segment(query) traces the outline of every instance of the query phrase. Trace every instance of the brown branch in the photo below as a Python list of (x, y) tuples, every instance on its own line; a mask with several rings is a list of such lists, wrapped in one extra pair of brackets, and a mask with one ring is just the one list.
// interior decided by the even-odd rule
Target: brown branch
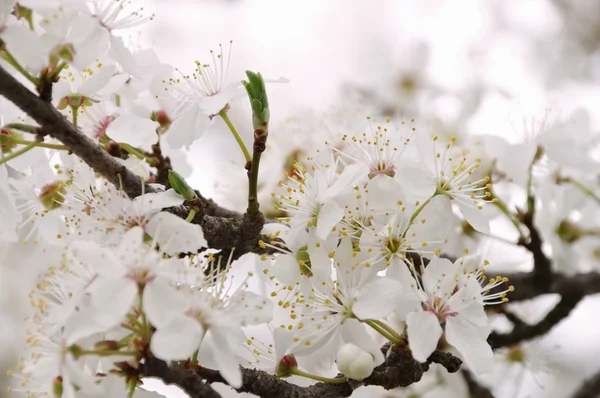
[(532, 253), (534, 264), (533, 274), (537, 281), (537, 284), (541, 286), (549, 286), (552, 282), (552, 262), (545, 254), (542, 249), (542, 239), (539, 232), (534, 224), (533, 218), (533, 213), (526, 213), (521, 215), (522, 222), (529, 229), (529, 240), (525, 242), (520, 242), (520, 244)]
[(97, 172), (104, 176), (117, 187), (122, 187), (125, 193), (130, 197), (136, 197), (142, 194), (142, 184), (146, 192), (155, 192), (156, 190), (144, 182), (101, 148), (93, 141), (77, 129), (49, 103), (40, 98), (19, 82), (8, 72), (0, 66), (0, 93), (39, 123), (49, 135), (57, 139), (67, 146), (79, 157)]
[(197, 398), (221, 398), (221, 395), (216, 392), (213, 388), (198, 377), (193, 370), (180, 368), (169, 367), (165, 361), (147, 355), (143, 366), (142, 372), (144, 376), (151, 377), (157, 377), (167, 384), (173, 384), (178, 386), (186, 392), (190, 397)]
[(546, 334), (554, 327), (563, 320), (569, 316), (571, 312), (582, 299), (584, 296), (580, 294), (573, 294), (571, 295), (564, 295), (554, 308), (547, 314), (543, 320), (534, 325), (520, 324), (516, 324), (514, 328), (510, 333), (504, 334), (492, 333), (488, 338), (488, 343), (494, 348), (498, 348), (510, 346)]
[[(112, 156), (79, 130), (49, 103), (40, 98), (14, 78), (10, 73), (0, 66), (0, 94), (7, 98), (35, 120), (41, 127), (40, 131), (57, 139), (70, 148), (72, 152), (88, 164), (92, 169), (106, 178), (117, 187), (122, 187), (123, 191), (132, 199), (144, 193), (156, 192), (155, 188), (146, 183), (120, 163)], [(230, 250), (235, 247), (234, 259), (248, 252), (265, 253), (258, 245), (258, 240), (265, 238), (259, 234), (265, 221), (261, 214), (249, 218), (243, 217), (238, 213), (228, 211), (219, 207), (213, 201), (207, 200), (204, 206), (204, 210), (197, 214), (193, 222), (202, 226), (205, 236), (211, 248), (223, 250)], [(167, 209), (182, 218), (186, 218), (189, 210), (184, 206)], [(220, 216), (236, 217), (233, 219)]]
[(572, 398), (597, 398), (600, 394), (600, 371), (585, 381), (581, 387), (572, 395)]
[(462, 373), (468, 388), (469, 392), (469, 398), (494, 398), (494, 396), (490, 390), (487, 387), (483, 386), (477, 382), (471, 372), (463, 368)]
[(548, 284), (540, 284), (534, 274), (530, 272), (519, 272), (517, 273), (503, 275), (509, 279), (509, 284), (514, 286), (514, 292), (509, 293), (507, 297), (511, 301), (521, 301), (530, 299), (545, 294), (550, 294), (571, 295), (579, 293), (582, 295), (588, 295), (600, 293), (600, 272), (581, 273), (570, 276), (556, 273), (551, 274), (551, 282)]
[[(358, 387), (371, 385), (380, 386), (388, 390), (400, 387), (405, 387), (419, 381), (423, 375), (429, 368), (430, 363), (438, 363), (445, 367), (449, 372), (457, 372), (460, 368), (462, 361), (450, 354), (437, 351), (433, 353), (426, 363), (420, 363), (414, 360), (408, 348), (395, 346), (383, 364), (375, 368), (371, 376), (360, 382), (351, 380), (348, 382), (336, 384), (328, 383), (319, 383), (306, 387), (301, 387), (260, 370), (242, 368), (243, 385), (235, 391), (253, 394), (263, 398), (277, 397), (286, 398), (328, 398), (349, 397)], [(204, 368), (200, 368), (195, 371), (198, 376), (210, 383), (216, 382), (227, 383), (217, 371)], [(382, 348), (382, 352), (387, 352), (388, 344)]]

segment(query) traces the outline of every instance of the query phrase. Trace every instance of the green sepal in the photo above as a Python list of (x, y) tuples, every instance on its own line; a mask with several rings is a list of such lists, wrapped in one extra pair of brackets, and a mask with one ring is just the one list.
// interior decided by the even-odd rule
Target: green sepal
[(196, 194), (194, 190), (188, 185), (184, 178), (175, 171), (169, 170), (168, 175), (168, 179), (170, 184), (174, 191), (181, 195), (187, 200), (192, 200), (196, 199)]

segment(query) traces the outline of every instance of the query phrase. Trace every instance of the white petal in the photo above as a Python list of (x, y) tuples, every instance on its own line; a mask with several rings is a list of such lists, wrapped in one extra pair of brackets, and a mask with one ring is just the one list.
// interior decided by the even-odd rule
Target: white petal
[(450, 296), (456, 286), (456, 276), (458, 275), (459, 265), (451, 262), (449, 259), (434, 257), (430, 261), (425, 270), (423, 277), (423, 287), (428, 294), (447, 300)]
[(489, 234), (489, 216), (485, 210), (485, 207), (481, 209), (474, 206), (476, 205), (470, 206), (460, 202), (458, 202), (459, 207), (466, 221), (476, 230), (485, 234)]
[(170, 323), (175, 316), (184, 311), (188, 307), (185, 299), (180, 292), (169, 286), (167, 282), (161, 279), (158, 279), (150, 283), (145, 286), (143, 296), (143, 307), (149, 321), (157, 328), (163, 327)]
[(335, 182), (331, 186), (326, 189), (326, 193), (324, 197), (320, 198), (323, 201), (328, 201), (332, 199), (340, 193), (345, 190), (351, 188), (356, 182), (358, 180), (367, 176), (369, 172), (369, 170), (367, 166), (363, 164), (351, 164), (346, 166)]
[(100, 246), (94, 242), (88, 241), (76, 241), (71, 244), (70, 249), (70, 253), (81, 263), (89, 266), (100, 275), (117, 278), (125, 274), (127, 270), (110, 250)]
[(315, 247), (314, 244), (310, 244), (308, 250), (310, 261), (311, 271), (314, 276), (320, 280), (326, 280), (330, 278), (331, 274), (331, 270), (332, 264), (331, 259), (325, 249), (325, 245), (323, 244), (319, 247)]
[(446, 340), (459, 351), (462, 357), (470, 370), (474, 373), (479, 375), (489, 372), (493, 369), (493, 351), (485, 339), (481, 337), (476, 327), (462, 316), (458, 315), (453, 317), (448, 317), (446, 321)]
[(352, 311), (356, 317), (362, 320), (375, 319), (375, 320), (387, 317), (398, 305), (403, 292), (401, 283), (395, 280), (388, 278), (379, 278), (376, 280), (368, 283), (360, 289), (360, 291), (352, 308)]
[(158, 127), (158, 123), (146, 118), (141, 117), (134, 115), (123, 115), (118, 117), (110, 123), (107, 128), (106, 133), (110, 138), (118, 142), (122, 142), (127, 143), (133, 146), (149, 149), (158, 139), (156, 132), (156, 128)]
[(414, 359), (420, 362), (425, 362), (436, 348), (443, 331), (435, 314), (428, 311), (414, 312), (407, 315), (407, 332), (409, 341), (409, 345)]
[(191, 357), (195, 351), (199, 349), (204, 333), (202, 326), (195, 320), (186, 316), (182, 315), (174, 318), (167, 326), (157, 329), (153, 335), (151, 340), (150, 349), (156, 357), (165, 360), (182, 360)]
[(237, 358), (233, 350), (234, 346), (228, 337), (230, 331), (225, 328), (211, 328), (209, 332), (213, 345), (214, 358), (218, 366), (219, 372), (231, 387), (238, 388), (242, 386), (242, 375)]
[(290, 286), (294, 286), (301, 278), (301, 274), (299, 265), (294, 255), (283, 254), (277, 256), (275, 262), (273, 266), (273, 274), (277, 280), (285, 284)]
[(173, 214), (166, 212), (160, 212), (154, 216), (146, 226), (146, 232), (160, 245), (160, 249), (165, 253), (171, 256), (180, 253), (196, 253), (199, 249), (208, 245), (204, 237), (202, 229), (200, 225), (189, 223)]
[(165, 208), (182, 205), (185, 200), (182, 196), (176, 193), (172, 188), (163, 192), (147, 193), (134, 199), (134, 202), (143, 213), (152, 213), (157, 212)]
[(95, 73), (84, 80), (79, 89), (79, 94), (93, 97), (102, 87), (106, 86), (117, 70), (116, 65), (107, 65), (94, 72)]
[(95, 317), (98, 323), (108, 328), (115, 326), (123, 322), (126, 314), (130, 311), (138, 292), (137, 284), (133, 280), (124, 278), (112, 279), (102, 278), (104, 279), (98, 279), (94, 282), (91, 302), (91, 306), (95, 313)]
[(20, 63), (32, 71), (34, 75), (43, 68), (46, 62), (45, 57), (46, 52), (38, 35), (21, 23), (14, 23), (2, 28), (1, 38), (6, 44), (7, 48)]
[(180, 114), (176, 117), (166, 133), (165, 134), (165, 140), (172, 149), (178, 149), (191, 144), (204, 133), (204, 129), (197, 130), (197, 126), (203, 126), (202, 120), (204, 123), (204, 128), (209, 124), (210, 120), (200, 109), (197, 104), (191, 104)]
[(317, 217), (316, 233), (318, 238), (323, 240), (327, 239), (333, 228), (342, 218), (344, 216), (344, 212), (342, 208), (335, 202), (333, 200), (329, 200), (320, 208)]
[(128, 74), (123, 73), (112, 76), (104, 86), (97, 91), (97, 95), (102, 96), (108, 96), (113, 94), (119, 90), (127, 81), (130, 77)]
[(294, 334), (293, 332), (287, 329), (278, 327), (273, 330), (273, 337), (275, 352), (275, 363), (278, 364), (281, 360), (287, 353), (293, 342)]
[(210, 115), (216, 115), (230, 102), (237, 97), (241, 96), (244, 92), (244, 87), (240, 81), (236, 81), (222, 88), (221, 91), (211, 96), (204, 97), (197, 103), (207, 117)]
[(375, 367), (383, 363), (385, 359), (380, 347), (367, 332), (364, 324), (355, 319), (347, 319), (342, 325), (342, 338), (345, 342), (354, 344), (372, 355), (375, 362)]
[(274, 311), (273, 302), (265, 297), (255, 293), (247, 291), (243, 291), (240, 296), (241, 302), (239, 305), (240, 309), (243, 308), (242, 312), (239, 317), (239, 320), (242, 326), (253, 325), (270, 322), (272, 320)]

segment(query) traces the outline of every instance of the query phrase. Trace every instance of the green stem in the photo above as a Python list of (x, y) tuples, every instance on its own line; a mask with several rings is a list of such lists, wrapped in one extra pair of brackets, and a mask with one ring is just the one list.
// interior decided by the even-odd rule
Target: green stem
[(248, 213), (258, 212), (260, 205), (258, 201), (258, 176), (260, 164), (260, 161), (262, 153), (258, 151), (254, 151), (252, 160), (251, 164), (251, 168), (248, 174), (249, 184), (248, 199)]
[(600, 204), (600, 197), (599, 197), (589, 188), (584, 185), (578, 181), (569, 177), (561, 180), (561, 182), (566, 182), (570, 183), (579, 189), (598, 203)]
[(38, 133), (40, 128), (37, 126), (30, 125), (19, 123), (12, 123), (7, 125), (8, 128), (14, 129), (25, 132), (33, 134), (37, 134)]
[(191, 208), (189, 213), (186, 219), (184, 220), (187, 222), (191, 222), (196, 214), (196, 210), (192, 208)]
[(193, 354), (191, 358), (191, 360), (190, 364), (192, 368), (196, 368), (196, 367), (198, 363), (198, 358), (199, 350), (196, 350)]
[(322, 382), (330, 383), (335, 384), (339, 384), (347, 382), (348, 380), (346, 377), (330, 378), (314, 375), (301, 371), (297, 368), (293, 368), (292, 370), (291, 368), (291, 374), (308, 378), (314, 380)]
[(145, 313), (143, 309), (143, 291), (145, 286), (142, 286), (138, 295), (139, 299), (139, 308), (142, 318), (142, 336), (145, 340), (146, 342), (150, 342), (151, 336), (151, 329), (149, 324)]
[(34, 142), (15, 152), (14, 152), (7, 156), (0, 159), (0, 165), (5, 163), (25, 153), (34, 148), (36, 143)]
[(388, 332), (375, 323), (375, 321), (371, 320), (366, 320), (368, 321), (364, 321), (364, 322), (384, 337), (389, 341), (390, 341), (395, 344), (401, 344), (401, 339), (393, 336)]
[[(409, 228), (413, 223), (414, 221), (422, 211), (430, 202), (438, 193), (436, 192), (433, 196), (428, 199), (418, 207), (414, 214), (412, 215), (409, 224)], [(404, 231), (403, 237), (405, 237), (405, 236), (408, 231), (408, 227), (406, 231)]]
[(119, 146), (123, 149), (130, 154), (134, 155), (136, 157), (141, 160), (145, 160), (147, 158), (146, 157), (142, 152), (126, 143), (118, 143)]
[(73, 115), (73, 126), (77, 128), (78, 127), (77, 122), (78, 124), (78, 106), (71, 106), (72, 111)]
[(520, 227), (520, 223), (517, 217), (509, 210), (507, 206), (492, 193), (492, 197), (494, 198), (492, 202), (493, 203), (502, 211), (513, 224), (517, 230), (521, 239), (525, 239), (525, 237)]
[(68, 63), (64, 62), (60, 64), (59, 64), (53, 73), (52, 77), (54, 78), (58, 77), (67, 64)]
[(504, 243), (512, 245), (519, 245), (518, 242), (515, 242), (500, 236), (490, 234), (475, 230), (477, 233), (490, 238), (493, 239), (497, 240)]
[(230, 119), (227, 114), (224, 107), (219, 113), (219, 116), (223, 119), (233, 135), (243, 153), (244, 157), (247, 162), (251, 161), (251, 156), (241, 137)]
[(403, 339), (402, 338), (395, 330), (388, 325), (383, 322), (384, 321), (377, 320), (373, 320), (373, 323), (377, 325), (386, 331), (392, 336), (399, 340)]
[(0, 57), (10, 64), (12, 66), (19, 72), (23, 75), (31, 82), (37, 87), (39, 84), (39, 79), (34, 77), (22, 67), (16, 59), (12, 55), (8, 50), (4, 49), (0, 54)]
[(35, 148), (36, 147), (46, 148), (50, 149), (61, 150), (69, 150), (69, 147), (68, 147), (64, 145), (52, 144), (41, 142), (34, 142), (20, 139), (16, 138), (11, 138), (11, 142), (13, 142), (17, 144), (26, 145), (33, 144)]

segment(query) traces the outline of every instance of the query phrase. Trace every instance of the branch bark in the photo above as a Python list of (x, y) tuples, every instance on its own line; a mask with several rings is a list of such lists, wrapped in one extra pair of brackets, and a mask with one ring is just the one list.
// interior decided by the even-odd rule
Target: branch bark
[(597, 398), (600, 394), (600, 371), (585, 381), (581, 387), (572, 395), (572, 398)]
[[(84, 134), (80, 131), (48, 102), (44, 101), (13, 77), (10, 73), (0, 66), (0, 94), (12, 102), (36, 121), (41, 127), (43, 133), (54, 137), (70, 148), (72, 152), (83, 160), (93, 169), (106, 178), (117, 187), (121, 188), (131, 199), (140, 196), (143, 192), (150, 193), (157, 190), (142, 180)], [(258, 246), (258, 241), (267, 238), (259, 234), (265, 221), (261, 214), (249, 218), (239, 213), (220, 208), (214, 201), (199, 197), (203, 199), (204, 209), (196, 215), (193, 222), (201, 225), (210, 248), (229, 251), (235, 246), (234, 259), (238, 258), (244, 254), (250, 252), (262, 254), (268, 252)], [(167, 209), (181, 218), (186, 218), (189, 210), (184, 206)], [(223, 257), (228, 258), (229, 252), (225, 252)]]
[(535, 325), (517, 324), (511, 333), (504, 334), (492, 333), (488, 339), (488, 343), (494, 348), (499, 348), (513, 345), (526, 340), (529, 340), (547, 333), (560, 322), (569, 316), (571, 312), (582, 299), (584, 296), (580, 294), (573, 294), (569, 295), (564, 295), (554, 308), (548, 313), (544, 319)]
[(191, 398), (221, 398), (221, 395), (216, 392), (212, 387), (201, 379), (197, 377), (193, 370), (169, 367), (166, 362), (151, 356), (147, 356), (144, 363), (142, 373), (148, 377), (158, 377), (167, 384), (173, 384), (178, 386), (184, 390)]

